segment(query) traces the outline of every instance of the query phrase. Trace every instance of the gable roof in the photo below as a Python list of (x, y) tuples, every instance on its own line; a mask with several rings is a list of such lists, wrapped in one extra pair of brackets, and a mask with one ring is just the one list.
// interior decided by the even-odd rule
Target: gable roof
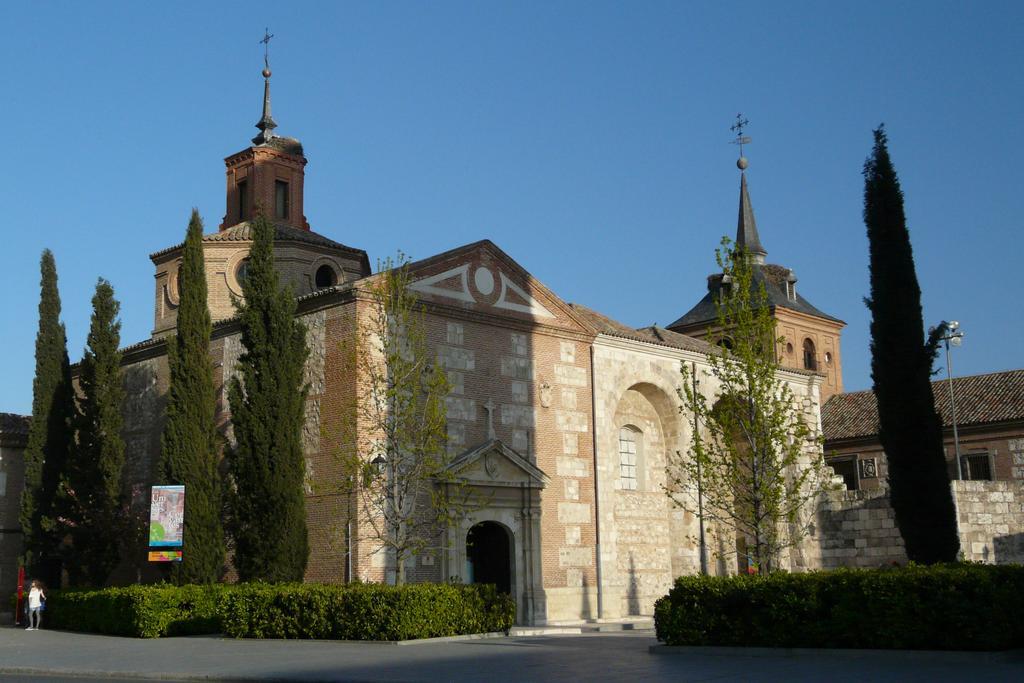
[[(979, 425), (1024, 420), (1024, 369), (953, 378), (958, 426)], [(872, 390), (833, 395), (822, 408), (822, 425), (826, 441), (874, 436), (878, 434), (879, 426), (876, 397)], [(947, 379), (932, 381), (933, 396), (944, 427), (952, 427), (952, 413)]]
[[(410, 271), (414, 273), (413, 289), (431, 295), (431, 290), (417, 288), (417, 284), (436, 275), (445, 274), (453, 266), (464, 266), (467, 257), (476, 252), (485, 252), (505, 267), (507, 271), (497, 273), (502, 284), (495, 283), (494, 292), (502, 291), (507, 284), (516, 295), (529, 297), (543, 306), (550, 306), (551, 311), (557, 311), (580, 330), (589, 334), (595, 333), (585, 319), (581, 318), (576, 311), (489, 239), (484, 239), (454, 248), (409, 264)], [(514, 311), (527, 315), (532, 314), (520, 305), (511, 306), (505, 303), (501, 312)], [(464, 293), (455, 296), (471, 305), (483, 303)], [(527, 291), (522, 291), (507, 275), (515, 276), (522, 282), (528, 282)], [(375, 278), (380, 273), (375, 273), (368, 278)], [(500, 302), (489, 305), (498, 307)], [(450, 270), (454, 278), (455, 269)], [(465, 277), (469, 275), (467, 267)], [(562, 326), (567, 323), (563, 319)]]

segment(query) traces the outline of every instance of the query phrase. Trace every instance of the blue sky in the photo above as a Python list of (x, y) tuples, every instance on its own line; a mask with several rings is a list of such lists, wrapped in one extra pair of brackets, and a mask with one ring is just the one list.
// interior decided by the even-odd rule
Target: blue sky
[(734, 233), (739, 180), (729, 127), (740, 110), (750, 121), (749, 186), (768, 260), (796, 269), (800, 291), (817, 307), (846, 321), (842, 352), (847, 390), (870, 387), (867, 245), (862, 218), (862, 167), (875, 125), (885, 121), (904, 191), (927, 322), (958, 318), (968, 335), (953, 359), (957, 375), (1022, 367), (1021, 217), (1014, 160), (1020, 153), (1024, 77), (1020, 48), (1024, 4), (920, 2), (797, 3), (591, 2), (190, 3), (7, 3), (1, 52), (5, 103), (0, 112), (6, 159), (0, 167), (5, 212), (0, 264), (0, 411), (30, 413), (40, 254), (48, 246), (56, 255), (71, 358), (81, 358), (96, 277), (109, 278), (121, 300), (124, 344), (148, 339), (153, 322), (153, 270), (148, 254), (182, 240), (191, 207), (197, 206), (212, 232), (225, 214), (223, 158), (246, 147), (260, 113), (263, 28), (271, 29), (274, 113), (280, 134), (301, 138), (307, 151), (306, 214), (314, 230), (368, 252), (372, 261), (402, 250), (416, 258), (489, 237), (565, 300), (586, 304), (631, 325), (669, 324), (702, 297), (720, 235)]

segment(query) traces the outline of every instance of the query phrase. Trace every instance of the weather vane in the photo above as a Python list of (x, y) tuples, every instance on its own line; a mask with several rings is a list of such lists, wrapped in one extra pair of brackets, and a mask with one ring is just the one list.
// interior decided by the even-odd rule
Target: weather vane
[(747, 162), (743, 154), (743, 145), (751, 143), (752, 139), (751, 137), (743, 135), (744, 128), (749, 125), (749, 121), (743, 117), (740, 112), (736, 116), (736, 122), (729, 129), (736, 133), (736, 139), (730, 143), (739, 145), (740, 157), (737, 163), (741, 170), (746, 168)]
[(265, 70), (268, 71), (270, 70), (269, 65), (269, 42), (274, 36), (273, 34), (269, 34), (268, 26), (265, 30), (265, 36), (258, 42), (264, 44), (265, 50)]

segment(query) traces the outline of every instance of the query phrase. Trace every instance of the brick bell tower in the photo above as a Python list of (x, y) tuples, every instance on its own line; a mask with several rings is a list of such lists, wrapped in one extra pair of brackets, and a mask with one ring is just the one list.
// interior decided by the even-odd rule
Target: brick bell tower
[[(222, 223), (219, 227), (221, 231), (253, 219), (261, 209), (273, 223), (307, 231), (311, 229), (304, 214), (303, 199), (304, 168), (307, 163), (301, 143), (297, 139), (275, 135), (273, 131), (277, 126), (271, 114), (269, 55), (265, 49), (265, 67), (262, 72), (265, 82), (262, 117), (256, 125), (260, 132), (252, 140), (253, 146), (226, 158), (226, 212)], [(262, 42), (269, 44), (269, 33)]]

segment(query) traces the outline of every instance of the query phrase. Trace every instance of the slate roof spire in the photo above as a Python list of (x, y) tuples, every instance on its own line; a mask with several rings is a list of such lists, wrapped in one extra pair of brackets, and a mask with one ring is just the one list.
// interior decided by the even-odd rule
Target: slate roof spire
[(266, 144), (275, 136), (272, 130), (278, 126), (272, 117), (271, 112), (270, 79), (272, 73), (269, 66), (269, 45), (270, 39), (274, 36), (265, 29), (265, 36), (260, 42), (264, 44), (265, 48), (265, 67), (262, 72), (265, 82), (262, 117), (256, 125), (260, 132), (257, 136), (252, 139), (252, 143), (259, 145)]
[(764, 264), (767, 253), (760, 241), (753, 210), (749, 196), (745, 174), (743, 170), (747, 165), (746, 157), (740, 157), (737, 163), (741, 170), (741, 180), (737, 232), (735, 241), (738, 247), (744, 247), (750, 254), (754, 262), (758, 264)]
[(745, 171), (749, 164), (748, 160), (743, 154), (743, 146), (752, 142), (751, 138), (743, 134), (745, 128), (750, 122), (741, 115), (737, 114), (736, 123), (729, 129), (736, 133), (736, 139), (731, 143), (739, 146), (739, 157), (736, 163), (741, 172), (741, 180), (739, 210), (737, 233), (735, 242), (738, 247), (744, 247), (750, 254), (755, 264), (764, 264), (767, 253), (760, 242), (753, 211), (748, 192)]

